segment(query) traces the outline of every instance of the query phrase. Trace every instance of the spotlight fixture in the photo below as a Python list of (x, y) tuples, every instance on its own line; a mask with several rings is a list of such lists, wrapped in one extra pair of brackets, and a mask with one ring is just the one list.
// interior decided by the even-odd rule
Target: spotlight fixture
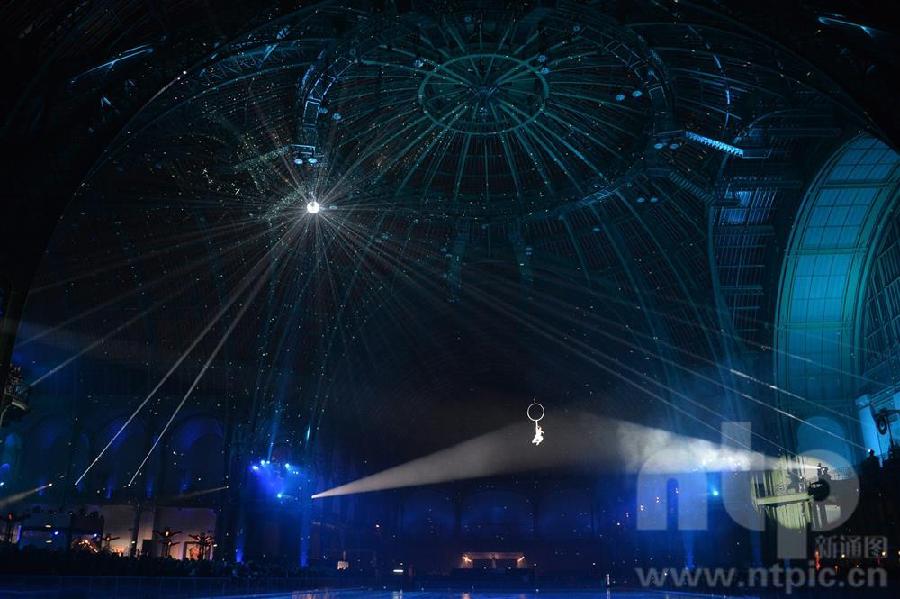
[(318, 214), (320, 210), (320, 204), (316, 201), (310, 201), (306, 206), (307, 212), (310, 214)]

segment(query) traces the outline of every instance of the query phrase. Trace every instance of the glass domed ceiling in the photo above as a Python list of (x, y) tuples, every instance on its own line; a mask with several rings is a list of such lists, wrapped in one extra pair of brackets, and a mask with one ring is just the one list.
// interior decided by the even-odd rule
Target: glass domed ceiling
[(373, 19), (322, 54), (304, 77), (301, 94), (302, 136), (310, 147), (320, 148), (329, 171), (391, 188), (392, 203), (407, 202), (417, 207), (474, 216), (520, 216), (590, 195), (615, 183), (640, 157), (653, 125), (654, 110), (649, 90), (662, 88), (655, 70), (626, 31), (602, 20), (555, 10), (538, 9), (512, 20), (509, 12), (463, 11), (447, 16), (413, 14), (395, 19)]
[[(384, 405), (371, 397), (375, 386), (381, 395), (421, 401), (422, 419), (403, 419), (404, 429), (428, 422), (431, 381), (465, 380), (470, 365), (506, 364), (470, 347), (507, 348), (513, 368), (525, 365), (517, 348), (534, 345), (533, 371), (561, 372), (586, 364), (599, 387), (639, 392), (678, 384), (683, 374), (673, 361), (687, 355), (701, 362), (726, 358), (708, 239), (722, 274), (741, 268), (741, 277), (720, 276), (735, 315), (757, 310), (765, 323), (767, 287), (758, 290), (769, 261), (755, 251), (776, 233), (786, 191), (796, 176), (785, 161), (784, 147), (811, 145), (810, 110), (836, 118), (842, 94), (806, 64), (734, 23), (692, 3), (561, 1), (549, 8), (542, 3), (453, 2), (454, 11), (434, 1), (387, 3), (379, 8), (368, 0), (320, 0), (258, 26), (215, 49), (192, 68), (182, 69), (129, 119), (84, 179), (59, 224), (24, 318), (43, 331), (75, 331), (84, 338), (97, 338), (97, 359), (83, 364), (95, 382), (87, 392), (141, 395), (171, 369), (174, 357), (189, 347), (190, 337), (213, 325), (218, 333), (233, 330), (221, 353), (223, 388), (197, 388), (206, 406), (221, 407), (224, 401), (282, 425), (301, 444), (318, 443), (327, 417), (360, 407), (360, 422)], [(68, 353), (82, 350), (68, 333), (58, 341), (47, 333), (48, 384), (82, 377)], [(742, 160), (722, 148), (773, 149), (771, 160)], [(181, 63), (162, 59), (167, 48), (147, 62), (147, 76)], [(274, 273), (270, 285), (247, 287), (260, 271)], [(113, 106), (129, 106), (125, 92), (108, 91)], [(455, 355), (467, 355), (458, 371), (443, 366)], [(648, 410), (670, 386), (646, 394)], [(455, 331), (469, 326), (474, 333), (461, 343)], [(46, 386), (47, 401), (58, 401), (56, 389)], [(188, 387), (195, 371), (178, 371)], [(779, 114), (774, 128), (760, 115)], [(409, 356), (427, 355), (431, 368)], [(218, 334), (205, 339), (216, 352)], [(534, 331), (534, 343), (518, 331)]]

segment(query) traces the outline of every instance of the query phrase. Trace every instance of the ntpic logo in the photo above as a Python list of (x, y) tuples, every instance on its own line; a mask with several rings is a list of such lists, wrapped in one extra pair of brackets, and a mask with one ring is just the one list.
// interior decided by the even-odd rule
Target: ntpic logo
[(790, 596), (795, 589), (863, 589), (884, 588), (888, 586), (887, 570), (881, 567), (870, 568), (852, 567), (839, 574), (837, 568), (817, 568), (815, 562), (809, 561), (808, 567), (788, 566), (777, 563), (767, 567), (754, 567), (743, 570), (730, 568), (634, 568), (640, 585), (646, 588), (705, 589), (737, 589), (750, 590), (777, 589)]
[(814, 548), (816, 559), (833, 559), (870, 560), (886, 558), (888, 550), (888, 542), (886, 536), (838, 535), (819, 535), (814, 538)]
[[(674, 479), (677, 485), (677, 531), (705, 531), (708, 524), (708, 471), (721, 471), (721, 498), (723, 506), (733, 521), (748, 530), (765, 531), (768, 513), (777, 528), (777, 555), (779, 559), (808, 559), (808, 526), (815, 534), (833, 530), (845, 523), (856, 509), (859, 501), (858, 477), (852, 465), (842, 456), (825, 450), (806, 451), (791, 461), (775, 460), (746, 449), (751, 446), (751, 424), (747, 422), (724, 422), (721, 428), (721, 446), (710, 445), (710, 452), (716, 454), (713, 468), (698, 463), (692, 471), (673, 473), (660, 465), (670, 463), (670, 452), (667, 448), (646, 460), (637, 479), (637, 530), (659, 531), (668, 529), (668, 510), (667, 503), (669, 482)], [(816, 548), (820, 558), (837, 557), (888, 551), (884, 537), (838, 537), (832, 542), (831, 537), (819, 536), (824, 545)], [(769, 486), (773, 493), (759, 492)]]

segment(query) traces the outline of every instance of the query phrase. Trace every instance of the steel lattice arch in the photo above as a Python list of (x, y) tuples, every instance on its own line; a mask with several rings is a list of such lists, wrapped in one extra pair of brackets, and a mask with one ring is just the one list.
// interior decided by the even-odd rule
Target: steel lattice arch
[[(612, 15), (599, 4), (568, 2), (500, 8), (482, 2), (416, 3), (407, 12), (372, 12), (367, 3), (322, 2), (272, 20), (219, 48), (171, 81), (133, 116), (90, 171), (53, 242), (52, 256), (65, 256), (86, 243), (81, 229), (91, 221), (93, 248), (121, 244), (136, 280), (176, 269), (207, 251), (206, 266), (196, 269), (199, 285), (184, 290), (159, 280), (135, 310), (164, 301), (186, 320), (203, 317), (196, 307), (224, 301), (235, 261), (250, 266), (312, 199), (321, 204), (323, 220), (340, 223), (296, 242), (286, 274), (267, 293), (279, 316), (254, 315), (264, 326), (237, 330), (244, 340), (233, 359), (243, 363), (250, 348), (270, 357), (252, 405), (273, 417), (290, 404), (272, 378), (301, 361), (322, 365), (287, 385), (305, 398), (288, 428), (303, 439), (319, 427), (364, 339), (376, 374), (400, 351), (385, 330), (401, 314), (424, 326), (444, 310), (434, 300), (455, 305), (494, 263), (517, 283), (475, 293), (517, 305), (522, 297), (558, 298), (559, 307), (542, 299), (530, 317), (555, 320), (561, 309), (596, 310), (590, 296), (602, 293), (605, 313), (627, 328), (615, 335), (627, 343), (624, 355), (641, 363), (638, 373), (670, 389), (689, 376), (680, 362), (686, 355), (696, 368), (733, 355), (719, 328), (741, 337), (747, 306), (756, 296), (742, 291), (756, 261), (768, 259), (750, 241), (766, 234), (775, 196), (787, 194), (792, 174), (773, 165), (792, 152), (806, 161), (837, 147), (843, 127), (859, 127), (851, 103), (809, 65), (722, 16), (696, 6), (637, 5), (631, 15)], [(182, 241), (146, 254), (155, 230), (167, 227), (209, 240)], [(148, 327), (135, 342), (173, 346), (170, 325), (147, 318)], [(110, 282), (98, 278), (95, 291), (67, 298), (75, 304), (108, 292)], [(733, 383), (728, 372), (710, 371), (707, 382)], [(151, 370), (165, 370), (164, 359), (150, 356)], [(271, 434), (260, 416), (259, 438)], [(650, 354), (665, 358), (648, 364)]]
[(651, 134), (664, 128), (671, 115), (659, 70), (641, 40), (603, 17), (584, 18), (572, 9), (536, 11), (509, 18), (509, 13), (481, 9), (455, 12), (414, 13), (395, 19), (378, 19), (361, 26), (323, 53), (302, 77), (299, 95), (301, 153), (306, 151), (316, 163), (327, 165), (332, 173), (365, 173), (369, 181), (390, 183), (398, 203), (414, 202), (428, 212), (486, 218), (498, 215), (523, 216), (581, 199), (593, 193), (614, 191), (622, 176), (642, 158)]
[[(60, 153), (93, 138), (96, 148), (65, 197), (21, 316), (13, 360), (30, 369), (34, 413), (13, 431), (3, 450), (22, 490), (62, 476), (70, 498), (138, 501), (187, 495), (211, 480), (227, 491), (227, 531), (258, 506), (236, 483), (260, 457), (314, 470), (321, 490), (340, 483), (331, 467), (371, 453), (373, 469), (500, 427), (525, 395), (547, 407), (548, 441), (554, 413), (587, 410), (717, 439), (721, 420), (752, 421), (756, 442), (772, 453), (797, 450), (824, 428), (849, 440), (839, 450), (852, 454), (873, 437), (859, 425), (869, 407), (888, 405), (897, 381), (896, 279), (898, 156), (860, 107), (825, 73), (713, 3), (694, 1), (384, 2), (328, 0), (261, 12), (226, 39), (147, 42), (65, 78), (66, 108), (54, 121), (88, 122), (70, 144), (56, 136)], [(819, 419), (824, 405), (841, 426)], [(44, 469), (40, 456), (60, 454)], [(23, 458), (30, 438), (39, 450)]]

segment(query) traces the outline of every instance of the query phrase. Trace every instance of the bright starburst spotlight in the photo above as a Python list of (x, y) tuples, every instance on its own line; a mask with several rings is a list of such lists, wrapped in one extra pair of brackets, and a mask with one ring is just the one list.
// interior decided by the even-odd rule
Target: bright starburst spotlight
[(318, 214), (320, 210), (320, 204), (314, 200), (307, 203), (306, 207), (308, 214)]

